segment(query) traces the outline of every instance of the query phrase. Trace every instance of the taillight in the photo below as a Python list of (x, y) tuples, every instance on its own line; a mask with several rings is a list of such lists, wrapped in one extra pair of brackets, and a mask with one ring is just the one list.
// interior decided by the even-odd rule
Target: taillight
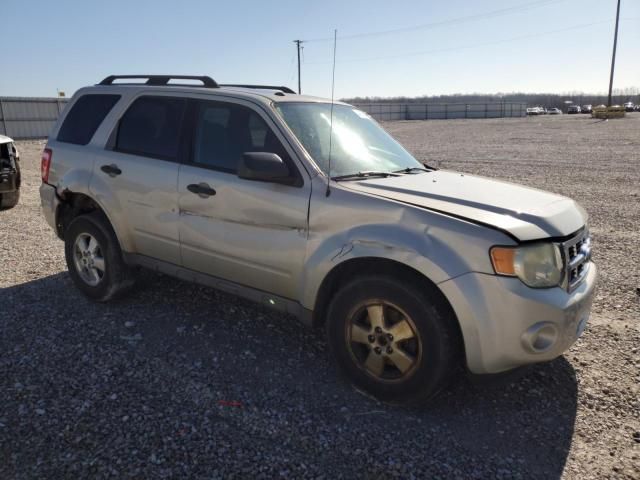
[(41, 174), (42, 182), (46, 183), (48, 180), (52, 157), (52, 150), (48, 148), (45, 148), (42, 153), (41, 160)]

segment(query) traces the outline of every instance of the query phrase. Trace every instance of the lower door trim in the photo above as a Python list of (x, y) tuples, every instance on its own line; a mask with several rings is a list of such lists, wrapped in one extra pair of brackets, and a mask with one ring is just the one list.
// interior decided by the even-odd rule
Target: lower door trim
[(290, 299), (271, 294), (267, 292), (249, 287), (213, 276), (140, 254), (123, 252), (124, 261), (129, 265), (142, 267), (184, 280), (214, 288), (246, 299), (268, 307), (272, 309), (293, 315), (306, 325), (312, 326), (312, 311), (305, 308), (298, 302)]

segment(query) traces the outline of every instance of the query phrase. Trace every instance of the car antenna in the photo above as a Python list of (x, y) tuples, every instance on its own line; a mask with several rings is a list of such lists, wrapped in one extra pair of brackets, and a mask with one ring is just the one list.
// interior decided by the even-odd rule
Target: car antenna
[(334, 37), (333, 60), (332, 78), (331, 95), (330, 122), (328, 162), (327, 182), (326, 197), (330, 196), (331, 166), (332, 142), (333, 113), (334, 105), (335, 70), (336, 56), (337, 33), (337, 29), (334, 29)]

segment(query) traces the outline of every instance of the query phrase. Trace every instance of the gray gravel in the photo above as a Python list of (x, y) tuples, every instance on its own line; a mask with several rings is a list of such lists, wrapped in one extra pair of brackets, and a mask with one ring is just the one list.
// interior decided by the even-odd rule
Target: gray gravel
[(550, 363), (532, 367), (520, 378), (479, 385), (465, 379), (445, 392), (428, 407), (413, 409), (386, 406), (360, 395), (334, 375), (322, 333), (309, 331), (290, 318), (228, 295), (161, 276), (146, 274), (142, 286), (129, 298), (107, 305), (92, 304), (76, 292), (65, 270), (62, 245), (41, 217), (38, 194), (40, 142), (18, 142), (23, 155), (24, 189), (20, 205), (0, 215), (0, 478), (528, 478), (640, 478), (640, 295), (640, 254), (640, 113), (623, 120), (596, 123), (586, 116), (386, 123), (385, 127), (423, 160), (451, 168), (503, 178), (566, 194), (576, 199), (589, 211), (601, 281), (591, 322), (583, 337), (566, 355)]

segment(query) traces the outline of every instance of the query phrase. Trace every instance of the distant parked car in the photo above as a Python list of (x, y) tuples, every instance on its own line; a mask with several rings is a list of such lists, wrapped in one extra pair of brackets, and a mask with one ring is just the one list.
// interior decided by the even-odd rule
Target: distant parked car
[(581, 113), (585, 114), (589, 114), (592, 113), (592, 105), (588, 104), (581, 107)]
[(557, 115), (562, 114), (562, 111), (560, 109), (553, 107), (555, 108), (552, 108), (548, 109), (548, 114), (551, 115)]
[(581, 113), (581, 107), (577, 105), (572, 105), (568, 107), (567, 113), (570, 114), (576, 114)]
[(0, 209), (6, 209), (14, 207), (19, 201), (21, 178), (19, 159), (19, 154), (14, 144), (12, 139), (0, 134)]
[(527, 115), (540, 115), (547, 114), (547, 110), (545, 107), (537, 106), (535, 107), (530, 107), (526, 109), (526, 111)]
[(632, 103), (634, 102), (628, 102), (624, 104), (625, 111), (628, 112), (633, 112), (635, 109), (635, 105)]

